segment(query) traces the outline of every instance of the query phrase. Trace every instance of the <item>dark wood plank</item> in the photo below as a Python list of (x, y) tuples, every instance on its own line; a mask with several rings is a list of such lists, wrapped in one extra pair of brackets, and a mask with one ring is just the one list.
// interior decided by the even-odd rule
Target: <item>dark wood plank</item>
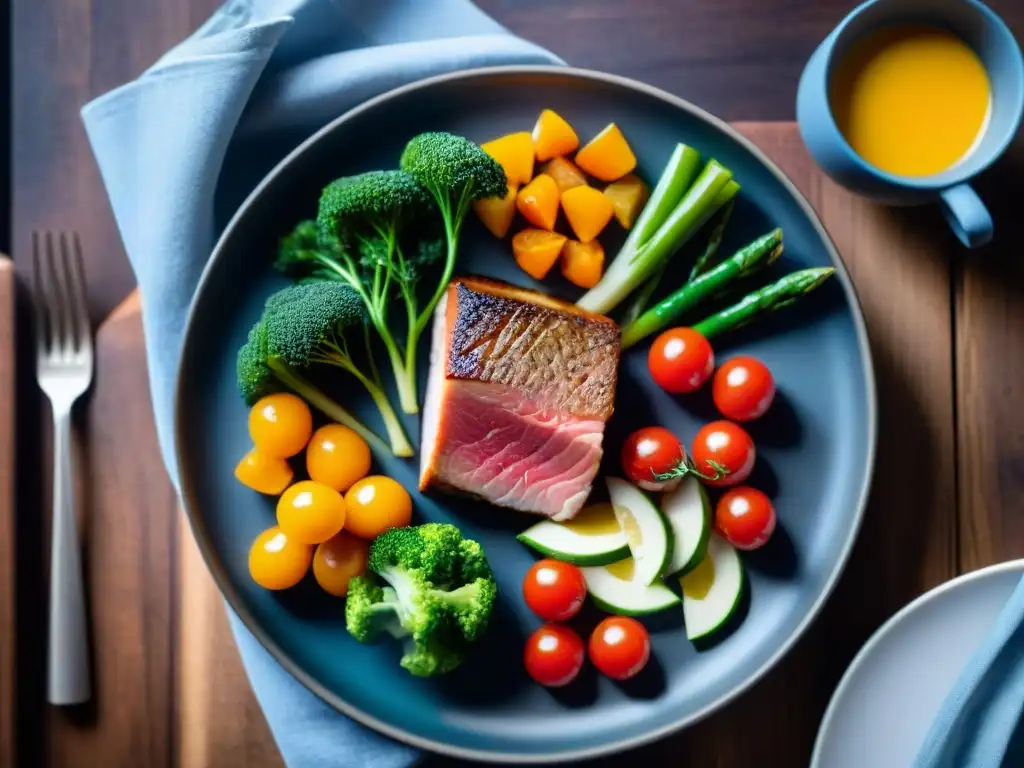
[(1024, 410), (1021, 405), (1024, 392), (1024, 266), (1021, 245), (1024, 240), (1024, 220), (1021, 216), (1019, 196), (1010, 191), (1019, 187), (1024, 167), (1024, 137), (1020, 137), (1007, 156), (979, 181), (977, 188), (992, 210), (997, 232), (992, 244), (981, 251), (957, 254), (956, 326), (959, 498), (962, 567), (966, 571), (1004, 560), (1024, 556)]
[(12, 263), (6, 255), (0, 254), (0, 766), (11, 766), (15, 764), (16, 734), (15, 711), (16, 691), (15, 632), (16, 590), (15, 568), (16, 546), (14, 447), (15, 425), (14, 401), (16, 384), (15, 373), (15, 273)]
[(88, 100), (136, 77), (170, 47), (190, 32), (219, 4), (218, 0), (191, 0), (184, 2), (161, 0), (14, 0), (12, 17), (14, 82), (12, 123), (13, 153), (13, 253), (22, 270), (30, 265), (30, 239), (33, 229), (75, 229), (80, 233), (88, 272), (91, 316), (98, 322), (131, 291), (134, 283), (78, 112)]
[[(24, 265), (32, 228), (79, 229), (90, 266), (90, 305), (98, 322), (130, 291), (133, 281), (79, 117), (79, 108), (88, 100), (132, 78), (202, 22), (221, 0), (13, 0), (13, 63), (15, 78), (13, 97), (13, 254)], [(689, 0), (680, 3), (663, 0), (477, 0), (480, 7), (517, 34), (549, 48), (574, 65), (614, 72), (643, 80), (684, 97), (726, 119), (792, 120), (796, 86), (803, 64), (821, 39), (857, 2), (853, 0)], [(990, 0), (990, 4), (1024, 39), (1024, 4), (1016, 0)]]
[(174, 573), (177, 555), (177, 502), (160, 459), (149, 399), (141, 324), (136, 304), (134, 311), (115, 313), (98, 331), (96, 342), (96, 374), (94, 390), (79, 431), (80, 509), (93, 658), (94, 702), (81, 711), (48, 709), (48, 737), (51, 765), (82, 767), (136, 765), (158, 768), (171, 765), (174, 741), (174, 628), (178, 608)]

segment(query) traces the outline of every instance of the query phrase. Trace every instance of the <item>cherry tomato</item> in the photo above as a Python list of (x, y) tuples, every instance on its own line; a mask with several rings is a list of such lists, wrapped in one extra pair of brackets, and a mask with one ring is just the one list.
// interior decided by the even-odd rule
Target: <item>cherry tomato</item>
[(389, 477), (376, 475), (363, 478), (350, 487), (345, 496), (347, 512), (345, 528), (350, 532), (365, 539), (373, 539), (387, 529), (407, 526), (411, 523), (412, 503), (409, 493), (396, 481)]
[(679, 440), (667, 429), (656, 426), (639, 429), (632, 433), (623, 444), (621, 451), (621, 461), (624, 472), (631, 481), (640, 487), (650, 491), (659, 491), (670, 490), (679, 484), (681, 477), (663, 481), (655, 481), (655, 475), (662, 474), (676, 469), (686, 461), (686, 456)]
[(589, 656), (596, 668), (608, 677), (617, 680), (625, 680), (634, 676), (644, 668), (650, 657), (650, 641), (648, 631), (640, 622), (632, 618), (619, 616), (611, 616), (601, 621), (592, 633), (589, 643)]
[(745, 422), (760, 418), (768, 409), (772, 403), (775, 393), (775, 384), (772, 374), (766, 365), (754, 357), (743, 356), (733, 358), (723, 363), (715, 373), (712, 385), (712, 397), (717, 408), (722, 415), (734, 421)]
[(300, 543), (288, 537), (276, 526), (263, 531), (255, 540), (250, 550), (248, 564), (251, 577), (260, 586), (269, 590), (280, 590), (289, 588), (300, 582), (308, 570), (313, 556), (312, 548), (308, 545)]
[(252, 448), (237, 464), (234, 473), (235, 477), (244, 485), (260, 493), (268, 495), (277, 495), (284, 491), (292, 480), (294, 473), (287, 460), (266, 456), (256, 448)]
[(566, 625), (558, 624), (545, 624), (527, 639), (524, 655), (524, 661), (527, 672), (537, 683), (549, 687), (559, 687), (569, 684), (578, 674), (583, 664), (585, 655), (583, 641), (577, 633)]
[(250, 435), (255, 446), (267, 456), (278, 458), (288, 458), (297, 454), (305, 447), (312, 433), (312, 414), (307, 404), (297, 396), (286, 393), (268, 395), (256, 402), (250, 411), (248, 422)]
[(371, 464), (371, 453), (367, 443), (361, 436), (349, 427), (339, 424), (328, 424), (318, 429), (312, 436), (306, 450), (306, 466), (310, 479), (323, 483), (338, 491), (345, 491), (354, 483), (367, 475)]
[(345, 532), (341, 532), (317, 546), (313, 555), (312, 568), (317, 583), (329, 594), (343, 598), (347, 593), (351, 579), (363, 573), (366, 569), (370, 543)]
[(729, 543), (740, 550), (752, 550), (763, 546), (770, 538), (776, 526), (776, 516), (773, 504), (763, 492), (748, 486), (741, 486), (727, 490), (719, 500), (715, 512), (715, 527)]
[(586, 596), (586, 585), (581, 570), (575, 565), (552, 559), (544, 559), (535, 563), (528, 571), (523, 582), (524, 597), (529, 608), (539, 617), (547, 621), (565, 621), (576, 615), (582, 606)]
[(716, 464), (722, 467), (727, 473), (717, 479), (704, 479), (707, 484), (720, 487), (737, 486), (748, 478), (755, 464), (756, 453), (753, 441), (747, 432), (741, 427), (728, 421), (720, 420), (708, 424), (700, 429), (694, 439), (692, 454), (695, 466), (702, 475), (713, 478), (716, 474)]
[(707, 339), (697, 331), (689, 328), (673, 328), (662, 333), (653, 342), (648, 355), (648, 368), (653, 379), (662, 389), (675, 394), (695, 392), (710, 377), (714, 369), (714, 356), (712, 348)]
[(285, 534), (299, 542), (307, 544), (318, 544), (331, 538), (341, 530), (346, 521), (346, 507), (343, 497), (335, 490), (321, 483), (307, 480), (293, 484), (279, 498), (276, 511), (278, 525)]

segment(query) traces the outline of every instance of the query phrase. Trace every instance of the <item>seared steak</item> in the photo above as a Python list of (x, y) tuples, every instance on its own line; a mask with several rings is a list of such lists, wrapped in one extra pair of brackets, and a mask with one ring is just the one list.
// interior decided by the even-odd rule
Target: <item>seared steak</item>
[(545, 295), (483, 278), (453, 279), (435, 313), (429, 380), (423, 414), (420, 489), (445, 488), (471, 494), (495, 504), (564, 520), (574, 517), (586, 501), (601, 458), (604, 427), (612, 412), (620, 350), (620, 331), (614, 321)]

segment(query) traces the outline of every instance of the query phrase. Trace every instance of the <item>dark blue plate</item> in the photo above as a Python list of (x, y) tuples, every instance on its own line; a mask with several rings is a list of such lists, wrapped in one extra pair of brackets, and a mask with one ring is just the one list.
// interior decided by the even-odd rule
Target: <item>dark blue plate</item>
[[(178, 460), (183, 496), (195, 536), (220, 589), (249, 628), (294, 676), (338, 709), (397, 739), (449, 754), (500, 761), (559, 761), (614, 752), (657, 738), (711, 713), (754, 683), (788, 650), (823, 604), (844, 565), (859, 526), (871, 475), (875, 441), (875, 386), (863, 321), (850, 281), (829, 239), (807, 203), (773, 163), (725, 124), (677, 98), (623, 78), (562, 68), (517, 68), (443, 76), (389, 93), (346, 114), (305, 142), (263, 180), (228, 225), (202, 278), (189, 320), (177, 397)], [(235, 355), (267, 296), (284, 282), (270, 267), (277, 240), (298, 220), (314, 214), (320, 188), (337, 176), (396, 165), (404, 143), (418, 131), (448, 129), (480, 142), (511, 131), (529, 130), (545, 106), (562, 113), (585, 141), (612, 120), (620, 125), (638, 156), (640, 175), (653, 182), (677, 141), (686, 142), (731, 168), (743, 189), (722, 247), (731, 249), (778, 225), (784, 229), (785, 253), (771, 276), (796, 268), (834, 265), (837, 277), (799, 305), (715, 341), (720, 361), (735, 353), (757, 354), (775, 372), (780, 394), (768, 417), (750, 427), (759, 451), (752, 483), (773, 495), (781, 524), (769, 547), (745, 557), (750, 585), (740, 618), (716, 644), (697, 649), (686, 639), (679, 610), (652, 617), (653, 662), (633, 684), (624, 687), (588, 671), (569, 688), (555, 692), (530, 683), (521, 666), (523, 639), (540, 624), (521, 599), (520, 581), (535, 556), (513, 538), (535, 518), (446, 496), (413, 495), (419, 520), (451, 521), (482, 544), (495, 569), (501, 595), (492, 627), (464, 666), (443, 680), (417, 680), (398, 667), (395, 645), (360, 646), (345, 633), (342, 602), (322, 594), (311, 579), (286, 593), (270, 593), (255, 586), (247, 574), (247, 551), (256, 534), (274, 523), (274, 501), (249, 491), (232, 478), (233, 466), (248, 448), (247, 411), (235, 391)], [(645, 371), (646, 344), (625, 354), (616, 410), (606, 444), (611, 469), (622, 437), (637, 427), (658, 423), (690, 440), (700, 424), (714, 417), (705, 396), (678, 399), (658, 390)], [(465, 230), (457, 272), (483, 273), (524, 285), (534, 285), (513, 262), (508, 242), (497, 242), (473, 219)], [(364, 393), (338, 378), (338, 399), (377, 426), (376, 415)], [(381, 456), (375, 469), (416, 488), (417, 463)], [(579, 292), (560, 280), (548, 280), (545, 289), (574, 299)], [(674, 289), (690, 265), (683, 263), (663, 282)], [(589, 611), (577, 621), (582, 632), (592, 627), (598, 616)], [(418, 443), (418, 423), (410, 417), (406, 427)]]

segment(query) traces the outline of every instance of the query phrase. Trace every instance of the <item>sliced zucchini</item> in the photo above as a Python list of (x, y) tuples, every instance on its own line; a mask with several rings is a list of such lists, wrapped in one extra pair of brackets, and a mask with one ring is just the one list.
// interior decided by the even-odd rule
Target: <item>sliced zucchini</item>
[(587, 507), (571, 520), (563, 522), (543, 521), (532, 526), (518, 535), (518, 540), (546, 556), (581, 566), (599, 566), (611, 564), (629, 556), (629, 549), (626, 537), (610, 504), (605, 503)]
[(673, 551), (664, 575), (688, 573), (698, 566), (703, 559), (706, 552), (711, 528), (711, 509), (707, 493), (702, 483), (693, 476), (686, 476), (675, 489), (664, 494), (661, 503), (661, 511), (667, 519), (673, 533)]
[(634, 579), (645, 585), (651, 585), (663, 574), (671, 556), (672, 542), (672, 533), (665, 517), (645, 493), (632, 484), (620, 478), (608, 477), (606, 481), (614, 513), (625, 535), (635, 567)]
[(743, 567), (737, 550), (716, 533), (712, 532), (709, 539), (706, 555), (695, 569), (681, 578), (683, 610), (687, 636), (690, 640), (696, 640), (707, 636), (717, 631), (728, 621), (738, 608), (743, 588)]
[(629, 616), (637, 616), (655, 613), (673, 607), (679, 603), (680, 599), (675, 593), (660, 582), (646, 586), (634, 578), (635, 561), (631, 558), (626, 559), (605, 567), (587, 567), (581, 569), (587, 586), (588, 594), (599, 607), (610, 613)]

